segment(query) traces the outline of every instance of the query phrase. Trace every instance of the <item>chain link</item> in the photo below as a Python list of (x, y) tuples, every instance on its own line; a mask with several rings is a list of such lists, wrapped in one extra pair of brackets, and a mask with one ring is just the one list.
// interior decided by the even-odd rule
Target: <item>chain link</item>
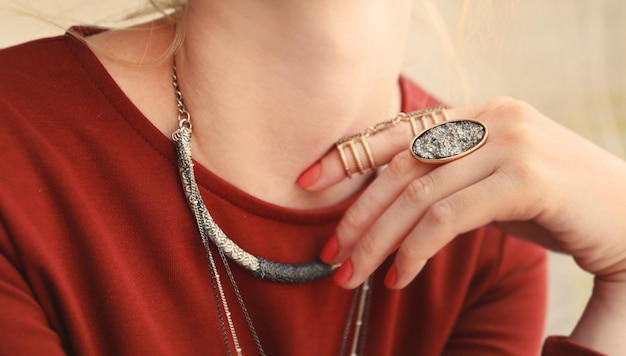
[(337, 146), (351, 141), (355, 141), (363, 138), (367, 138), (398, 124), (404, 122), (409, 122), (413, 120), (418, 119), (429, 114), (438, 112), (444, 109), (442, 106), (436, 106), (413, 112), (408, 114), (403, 112), (401, 112), (395, 117), (389, 120), (381, 122), (367, 128), (361, 132), (342, 139), (337, 142)]
[(191, 115), (186, 109), (183, 100), (182, 93), (179, 86), (178, 82), (177, 69), (175, 61), (173, 67), (172, 78), (172, 82), (174, 89), (176, 99), (177, 103), (177, 109), (179, 113), (178, 116), (178, 124), (180, 129), (187, 128), (192, 129), (191, 119)]

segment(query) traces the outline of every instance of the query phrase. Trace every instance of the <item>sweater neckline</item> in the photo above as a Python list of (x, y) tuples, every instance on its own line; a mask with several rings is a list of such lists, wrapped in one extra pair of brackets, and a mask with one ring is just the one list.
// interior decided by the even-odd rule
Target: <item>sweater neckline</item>
[[(106, 98), (110, 105), (144, 142), (154, 151), (171, 165), (173, 170), (178, 170), (174, 142), (158, 129), (151, 122), (135, 105), (126, 95), (86, 43), (76, 36), (86, 37), (108, 30), (103, 28), (76, 26), (71, 28), (65, 33), (64, 40), (68, 48), (79, 63), (86, 75), (90, 80)], [(317, 224), (336, 221), (342, 217), (344, 212), (358, 197), (364, 189), (357, 192), (350, 197), (339, 203), (325, 207), (313, 209), (300, 209), (281, 206), (260, 199), (238, 188), (197, 162), (195, 162), (195, 172), (198, 185), (205, 195), (208, 190), (212, 197), (220, 199), (250, 214), (277, 221), (301, 224)], [(405, 78), (399, 77), (402, 94), (402, 110), (405, 111)]]

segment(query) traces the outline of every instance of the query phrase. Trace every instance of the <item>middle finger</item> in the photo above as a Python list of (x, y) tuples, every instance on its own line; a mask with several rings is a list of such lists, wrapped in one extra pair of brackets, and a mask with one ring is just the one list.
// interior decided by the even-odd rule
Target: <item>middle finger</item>
[[(417, 168), (404, 179), (398, 179), (392, 174), (382, 174), (377, 180), (377, 184), (370, 187), (349, 210), (355, 209), (362, 214), (363, 221), (371, 221), (369, 228), (362, 232), (343, 222), (340, 223), (337, 236), (340, 241), (339, 245), (343, 247), (338, 254), (338, 260), (345, 259), (352, 270), (349, 274), (344, 270), (337, 274), (344, 277), (336, 282), (347, 288), (354, 288), (361, 284), (402, 242), (419, 221), (428, 207), (434, 203), (482, 180), (492, 174), (496, 168), (496, 151), (492, 151), (484, 148), (462, 159), (435, 167), (424, 174), (423, 169)], [(381, 212), (369, 211), (360, 205), (363, 198), (388, 194), (388, 191), (397, 191), (390, 204)], [(353, 240), (344, 242), (340, 239), (347, 237)], [(413, 162), (415, 167), (424, 166), (417, 162)]]

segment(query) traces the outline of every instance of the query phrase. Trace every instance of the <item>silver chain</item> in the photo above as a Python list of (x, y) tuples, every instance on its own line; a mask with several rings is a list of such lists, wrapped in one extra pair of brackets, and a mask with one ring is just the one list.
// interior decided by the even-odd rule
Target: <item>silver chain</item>
[[(194, 213), (198, 221), (199, 229), (206, 252), (209, 264), (214, 298), (218, 307), (218, 316), (223, 335), (226, 335), (225, 324), (223, 319), (225, 315), (231, 338), (237, 355), (242, 356), (243, 352), (239, 342), (229, 306), (226, 298), (219, 273), (210, 249), (209, 239), (207, 235), (207, 229), (201, 227), (204, 217), (203, 215), (197, 213), (194, 208)], [(174, 140), (183, 145), (190, 145), (192, 124), (191, 123), (191, 117), (184, 104), (181, 91), (178, 82), (176, 66), (174, 62), (172, 76), (174, 89), (177, 103), (179, 128), (173, 135)], [(262, 348), (248, 312), (238, 287), (234, 279), (226, 258), (220, 249), (219, 254), (226, 269), (227, 273), (247, 322), (254, 339), (255, 339), (259, 353), (264, 356), (265, 354)], [(192, 171), (193, 163), (189, 156), (183, 163)], [(228, 337), (224, 336), (228, 355), (231, 355), (230, 344), (228, 341)], [(197, 189), (197, 185), (193, 184), (194, 188)], [(221, 301), (221, 308), (219, 301)]]
[[(184, 104), (182, 94), (178, 82), (176, 63), (174, 59), (172, 81), (176, 98), (178, 114), (178, 129), (172, 135), (173, 140), (177, 143), (177, 151), (181, 168), (181, 178), (197, 221), (199, 230), (209, 264), (212, 289), (218, 312), (218, 316), (228, 355), (232, 354), (228, 334), (229, 333), (238, 356), (243, 354), (218, 270), (210, 248), (210, 234), (215, 228), (220, 229), (207, 212), (203, 214), (197, 210), (206, 209), (199, 193), (193, 172), (193, 162), (191, 158), (191, 133), (192, 129), (191, 116)], [(363, 352), (371, 293), (371, 275), (361, 287), (355, 290), (349, 310), (340, 346), (339, 356), (343, 356), (346, 349), (355, 312), (357, 313), (350, 352), (351, 356), (359, 355)], [(218, 245), (218, 251), (239, 304), (254, 340), (259, 354), (265, 356), (263, 348), (230, 267), (224, 251)], [(367, 130), (369, 135), (383, 129), (383, 127), (372, 127)], [(384, 125), (396, 125), (401, 118), (397, 119)], [(225, 329), (228, 324), (228, 331)]]

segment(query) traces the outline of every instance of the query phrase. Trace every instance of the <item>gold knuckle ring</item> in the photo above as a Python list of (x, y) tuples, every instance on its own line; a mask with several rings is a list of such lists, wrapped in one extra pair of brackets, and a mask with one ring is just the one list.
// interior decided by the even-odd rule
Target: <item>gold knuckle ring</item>
[[(409, 113), (408, 114), (401, 112), (394, 118), (374, 125), (359, 133), (340, 140), (335, 145), (341, 159), (346, 174), (349, 178), (356, 174), (362, 174), (377, 168), (372, 151), (368, 143), (367, 139), (381, 132), (389, 129), (403, 122), (407, 122), (410, 125), (413, 136), (420, 137), (429, 126), (428, 121), (432, 121), (435, 126), (430, 129), (432, 129), (444, 122), (449, 122), (445, 111), (442, 106), (435, 106), (429, 108)], [(360, 153), (365, 153), (366, 160), (360, 157)], [(421, 141), (415, 147), (419, 148)], [(419, 158), (414, 153), (414, 157)]]

